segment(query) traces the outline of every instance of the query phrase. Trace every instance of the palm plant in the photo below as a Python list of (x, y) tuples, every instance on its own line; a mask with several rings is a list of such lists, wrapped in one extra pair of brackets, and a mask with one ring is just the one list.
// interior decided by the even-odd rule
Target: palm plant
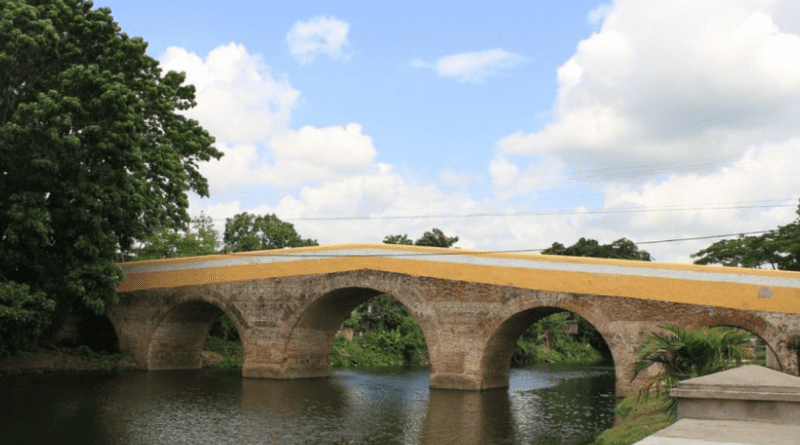
[(644, 337), (637, 351), (640, 360), (636, 363), (634, 378), (643, 370), (654, 364), (659, 364), (665, 369), (662, 373), (648, 380), (639, 392), (638, 398), (648, 398), (652, 393), (664, 399), (664, 410), (673, 420), (676, 416), (677, 403), (668, 397), (669, 392), (681, 380), (714, 373), (733, 367), (743, 359), (754, 355), (748, 345), (751, 334), (725, 327), (701, 327), (691, 331), (687, 331), (675, 325), (665, 324), (661, 327), (672, 334), (653, 333)]

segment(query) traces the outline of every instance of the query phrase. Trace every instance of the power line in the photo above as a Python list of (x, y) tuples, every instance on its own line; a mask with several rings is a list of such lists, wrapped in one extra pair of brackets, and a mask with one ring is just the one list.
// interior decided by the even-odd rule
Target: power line
[[(449, 249), (443, 248), (438, 252), (412, 252), (381, 254), (362, 254), (352, 255), (330, 254), (302, 254), (298, 253), (290, 254), (269, 254), (272, 256), (280, 257), (303, 258), (322, 258), (373, 257), (410, 257), (452, 255), (485, 255), (507, 253), (520, 253), (539, 252), (549, 249), (547, 248), (525, 249), (478, 251), (462, 251), (458, 248)], [(681, 238), (636, 242), (631, 241), (636, 245), (676, 242), (729, 237), (738, 236), (769, 233), (775, 230), (764, 230), (762, 231), (757, 231), (728, 234)]]
[(305, 217), (293, 218), (292, 221), (325, 221), (348, 220), (372, 220), (395, 219), (417, 219), (450, 218), (495, 217), (551, 216), (556, 215), (586, 215), (632, 213), (672, 212), (681, 211), (722, 210), (727, 210), (761, 208), (795, 207), (794, 203), (783, 205), (761, 205), (739, 206), (705, 207), (695, 207), (677, 208), (673, 207), (612, 209), (590, 210), (548, 211), (508, 213), (476, 213), (456, 215), (440, 214), (414, 215), (392, 215), (380, 216), (376, 215), (362, 216), (339, 216), (317, 217)]

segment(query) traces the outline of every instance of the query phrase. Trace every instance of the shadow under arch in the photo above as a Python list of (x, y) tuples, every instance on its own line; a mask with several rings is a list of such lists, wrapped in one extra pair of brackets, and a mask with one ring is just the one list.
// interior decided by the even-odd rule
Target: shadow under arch
[(335, 336), (342, 324), (357, 306), (379, 295), (388, 294), (401, 304), (418, 323), (427, 342), (430, 340), (425, 324), (408, 299), (393, 292), (388, 292), (368, 287), (351, 286), (339, 288), (327, 292), (317, 298), (303, 310), (290, 330), (283, 354), (282, 373), (285, 378), (315, 378), (328, 377), (331, 369), (330, 356)]
[(212, 324), (223, 314), (229, 318), (240, 337), (244, 338), (246, 331), (242, 315), (233, 304), (229, 303), (220, 295), (207, 291), (201, 294), (187, 290), (172, 296), (171, 300), (160, 313), (160, 318), (150, 339), (147, 351), (147, 370), (198, 369), (202, 367), (202, 354), (203, 344)]
[(611, 335), (605, 328), (605, 321), (602, 317), (577, 310), (571, 307), (563, 307), (557, 303), (551, 305), (528, 308), (517, 312), (509, 316), (500, 322), (488, 340), (482, 353), (481, 362), (481, 367), (483, 371), (481, 385), (484, 389), (508, 387), (511, 359), (515, 349), (517, 339), (534, 323), (552, 314), (563, 312), (572, 313), (580, 317), (592, 326), (599, 334), (610, 352), (611, 358), (615, 366), (616, 379), (619, 380), (621, 374), (616, 367), (619, 359), (610, 339)]

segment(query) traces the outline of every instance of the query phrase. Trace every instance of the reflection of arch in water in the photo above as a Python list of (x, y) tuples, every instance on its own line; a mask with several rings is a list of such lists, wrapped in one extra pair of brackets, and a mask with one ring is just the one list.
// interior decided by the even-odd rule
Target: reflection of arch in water
[(422, 432), (421, 443), (458, 443), (462, 444), (495, 443), (516, 443), (513, 433), (509, 393), (503, 389), (496, 389), (482, 392), (437, 389), (430, 391), (430, 398)]
[(287, 324), (291, 325), (283, 355), (282, 377), (304, 378), (327, 377), (330, 371), (330, 356), (335, 336), (342, 324), (357, 306), (381, 294), (388, 294), (401, 304), (419, 324), (428, 345), (430, 345), (429, 334), (431, 330), (415, 310), (416, 302), (414, 297), (401, 292), (379, 290), (369, 287), (353, 287), (339, 288), (326, 292), (299, 310), (296, 321), (289, 320)]
[(199, 295), (185, 292), (175, 296), (160, 314), (160, 319), (156, 325), (147, 349), (147, 369), (152, 370), (181, 369), (196, 369), (202, 367), (202, 347), (211, 326), (223, 313), (231, 320), (233, 326), (242, 337), (242, 317), (233, 305), (229, 303), (220, 295), (210, 292)]
[[(520, 309), (507, 316), (495, 326), (490, 337), (485, 346), (481, 360), (482, 376), (482, 387), (489, 388), (507, 387), (509, 383), (509, 372), (513, 353), (516, 346), (516, 341), (529, 326), (547, 316), (560, 312), (570, 312), (579, 316), (593, 327), (600, 335), (611, 353), (612, 359), (615, 364), (620, 363), (618, 355), (620, 348), (612, 346), (613, 338), (608, 329), (608, 323), (605, 317), (595, 311), (588, 311), (573, 305), (556, 302), (547, 306), (536, 306)], [(619, 381), (621, 372), (617, 369), (617, 381)]]

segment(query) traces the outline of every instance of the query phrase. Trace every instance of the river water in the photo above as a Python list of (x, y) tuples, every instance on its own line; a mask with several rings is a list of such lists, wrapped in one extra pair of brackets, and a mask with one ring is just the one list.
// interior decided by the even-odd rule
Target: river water
[(475, 392), (429, 389), (429, 369), (334, 370), (328, 379), (281, 381), (242, 378), (239, 370), (212, 370), (54, 374), (0, 377), (0, 444), (13, 444), (297, 444), (585, 444), (614, 424), (614, 372), (612, 367), (571, 365), (512, 369), (509, 389)]

